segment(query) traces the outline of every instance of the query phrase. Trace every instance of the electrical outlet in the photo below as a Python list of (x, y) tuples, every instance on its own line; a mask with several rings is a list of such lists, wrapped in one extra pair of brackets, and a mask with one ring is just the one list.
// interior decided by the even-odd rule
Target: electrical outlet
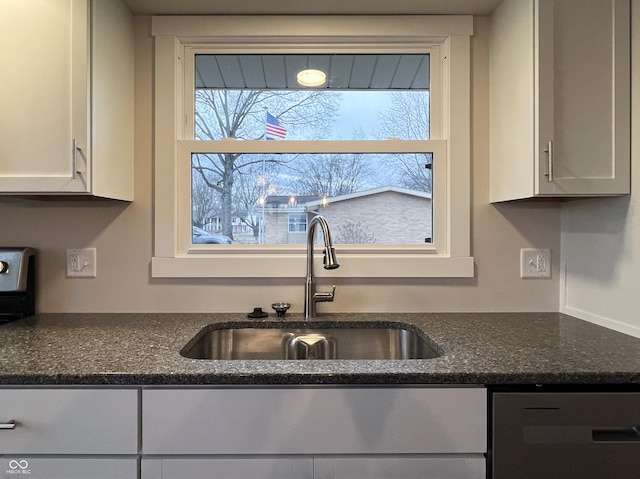
[(96, 248), (86, 248), (82, 249), (68, 249), (67, 254), (66, 269), (68, 277), (84, 277), (95, 278), (97, 275), (96, 252)]
[(551, 270), (550, 249), (542, 249), (524, 248), (520, 250), (520, 274), (521, 278), (551, 278)]

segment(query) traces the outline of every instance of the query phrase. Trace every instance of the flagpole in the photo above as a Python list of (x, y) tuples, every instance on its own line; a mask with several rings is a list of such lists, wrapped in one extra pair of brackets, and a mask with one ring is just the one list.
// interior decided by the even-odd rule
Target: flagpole
[[(265, 218), (266, 195), (266, 183), (265, 160), (264, 152), (262, 155), (262, 164), (261, 179), (262, 183), (261, 188), (261, 201), (262, 205), (261, 212), (261, 217), (259, 229), (259, 244), (264, 245), (266, 240), (265, 235), (265, 224), (266, 216)], [(264, 106), (265, 114), (265, 130), (264, 137), (266, 141), (267, 130), (267, 126), (266, 117), (268, 113), (268, 108)]]

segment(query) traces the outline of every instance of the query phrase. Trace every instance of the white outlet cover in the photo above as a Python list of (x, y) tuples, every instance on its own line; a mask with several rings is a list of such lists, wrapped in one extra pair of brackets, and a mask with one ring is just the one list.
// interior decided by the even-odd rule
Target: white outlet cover
[(67, 277), (76, 277), (93, 278), (97, 277), (97, 266), (96, 261), (97, 255), (96, 248), (85, 248), (81, 249), (67, 249), (66, 268)]
[(551, 266), (550, 249), (544, 249), (524, 248), (520, 250), (520, 278), (551, 278)]

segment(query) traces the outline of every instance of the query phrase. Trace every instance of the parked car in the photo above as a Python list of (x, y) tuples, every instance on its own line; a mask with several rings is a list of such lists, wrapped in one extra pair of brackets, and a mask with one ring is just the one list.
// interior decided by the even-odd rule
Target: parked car
[(193, 244), (231, 244), (232, 240), (228, 236), (220, 235), (214, 235), (204, 230), (197, 227), (193, 227), (193, 238), (192, 240)]

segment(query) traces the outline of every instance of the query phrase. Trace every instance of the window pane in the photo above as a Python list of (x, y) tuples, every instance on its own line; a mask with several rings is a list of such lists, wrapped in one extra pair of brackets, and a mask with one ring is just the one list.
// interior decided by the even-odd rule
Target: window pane
[[(429, 139), (430, 100), (429, 89), (429, 54), (345, 55), (222, 55), (198, 54), (195, 61), (195, 139), (208, 140), (231, 138), (248, 140), (269, 139), (312, 140), (361, 140), (385, 139), (391, 137), (405, 139)], [(297, 73), (308, 67), (321, 70), (328, 75), (324, 85), (314, 88), (303, 88), (296, 80)]]
[(300, 244), (305, 242), (306, 224), (315, 214), (323, 214), (331, 225), (334, 242), (340, 244), (406, 245), (432, 243), (432, 153), (402, 154), (261, 154), (213, 153), (192, 155), (192, 199), (193, 225), (214, 235), (231, 238), (236, 244)]
[(289, 232), (292, 233), (307, 232), (307, 218), (305, 214), (289, 214)]
[[(212, 154), (192, 155), (193, 187), (193, 224), (230, 238), (241, 244), (296, 244), (305, 242), (306, 223), (313, 214), (323, 213), (331, 223), (335, 242), (358, 244), (422, 244), (432, 242), (431, 180), (431, 154)], [(220, 55), (198, 54), (195, 58), (194, 140), (218, 140), (229, 138), (240, 140), (385, 140), (389, 138), (422, 140), (430, 138), (429, 54)], [(314, 88), (302, 87), (295, 78), (304, 68), (319, 69), (327, 75), (324, 83)]]

